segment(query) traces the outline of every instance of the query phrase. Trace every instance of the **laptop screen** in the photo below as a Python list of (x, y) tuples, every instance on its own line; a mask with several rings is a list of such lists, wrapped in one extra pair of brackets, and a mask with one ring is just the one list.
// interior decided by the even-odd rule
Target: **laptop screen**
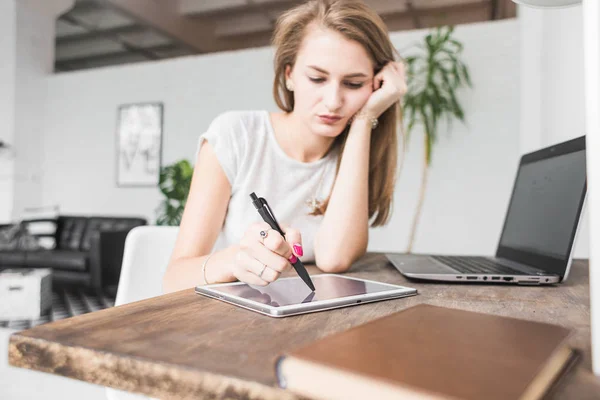
[[(585, 146), (559, 148), (562, 144), (553, 149), (549, 148), (523, 157), (515, 183), (499, 245), (498, 256), (507, 258), (539, 268), (549, 273), (563, 275), (572, 249), (575, 232), (578, 224), (586, 190), (586, 159)], [(580, 143), (585, 139), (579, 137)]]

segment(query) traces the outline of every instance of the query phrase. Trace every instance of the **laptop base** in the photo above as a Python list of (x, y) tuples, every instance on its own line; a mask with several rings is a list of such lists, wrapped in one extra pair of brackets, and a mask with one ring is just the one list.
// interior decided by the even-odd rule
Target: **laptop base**
[(387, 253), (387, 257), (395, 268), (406, 277), (410, 279), (441, 282), (510, 284), (527, 285), (548, 285), (555, 284), (560, 282), (560, 277), (555, 275), (534, 275), (526, 273), (518, 274), (476, 273), (470, 273), (466, 274), (455, 270), (435, 260), (431, 256), (425, 255), (419, 255)]

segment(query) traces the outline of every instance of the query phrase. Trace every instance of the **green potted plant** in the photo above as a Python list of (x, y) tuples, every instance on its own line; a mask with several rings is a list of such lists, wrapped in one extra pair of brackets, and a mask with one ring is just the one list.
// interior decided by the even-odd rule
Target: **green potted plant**
[(159, 180), (159, 188), (165, 197), (157, 209), (157, 216), (156, 225), (166, 225), (179, 226), (187, 199), (191, 182), (193, 172), (193, 168), (191, 164), (188, 160), (183, 159), (174, 163), (161, 168)]
[(438, 136), (439, 122), (445, 116), (451, 129), (453, 116), (464, 122), (464, 112), (457, 98), (457, 89), (466, 86), (472, 86), (468, 69), (461, 59), (463, 45), (452, 36), (455, 27), (449, 26), (443, 26), (435, 29), (425, 37), (425, 41), (416, 46), (418, 50), (417, 54), (406, 57), (408, 90), (403, 99), (404, 116), (407, 122), (406, 137), (407, 142), (414, 127), (418, 125), (422, 126), (424, 130), (424, 164), (418, 201), (411, 228), (407, 251), (411, 254), (421, 213), (426, 191), (429, 168), (432, 158), (432, 152)]

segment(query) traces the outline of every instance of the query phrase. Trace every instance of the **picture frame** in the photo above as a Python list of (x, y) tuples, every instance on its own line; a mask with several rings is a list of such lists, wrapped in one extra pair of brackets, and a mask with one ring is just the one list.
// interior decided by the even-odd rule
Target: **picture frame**
[(117, 120), (116, 151), (117, 158), (116, 181), (118, 187), (156, 187), (159, 183), (160, 170), (162, 163), (163, 110), (163, 104), (159, 102), (140, 103), (126, 104), (119, 106)]

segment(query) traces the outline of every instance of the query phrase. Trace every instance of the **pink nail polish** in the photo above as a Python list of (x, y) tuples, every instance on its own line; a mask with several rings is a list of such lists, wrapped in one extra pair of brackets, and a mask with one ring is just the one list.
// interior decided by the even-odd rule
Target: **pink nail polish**
[(301, 244), (295, 244), (294, 243), (293, 248), (296, 254), (300, 255), (298, 256), (303, 256), (303, 249)]
[(292, 264), (296, 262), (297, 262), (298, 258), (294, 255), (292, 255), (289, 259), (289, 260)]

